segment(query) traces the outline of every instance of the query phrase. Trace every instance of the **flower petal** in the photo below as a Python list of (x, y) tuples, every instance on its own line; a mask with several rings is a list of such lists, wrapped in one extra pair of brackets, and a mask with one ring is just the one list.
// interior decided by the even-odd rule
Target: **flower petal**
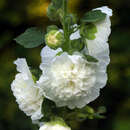
[(90, 40), (86, 39), (87, 46), (88, 48), (89, 54), (93, 56), (99, 60), (104, 62), (106, 65), (109, 64), (110, 61), (109, 56), (109, 46), (107, 42), (108, 40), (108, 38), (111, 32), (111, 28), (110, 30), (111, 25), (110, 16), (112, 16), (112, 10), (105, 6), (106, 7), (103, 7), (95, 9), (93, 10), (101, 10), (102, 12), (107, 14), (107, 15), (105, 19), (105, 20), (99, 22), (93, 23), (96, 25), (97, 29), (96, 38), (94, 40)]
[(63, 49), (59, 48), (56, 50), (54, 50), (50, 48), (47, 46), (45, 46), (42, 50), (41, 52), (42, 62), (43, 63), (45, 64), (51, 61), (55, 56), (58, 52), (63, 51), (61, 50)]
[(17, 66), (17, 69), (20, 73), (17, 74), (14, 81), (12, 82), (11, 87), (12, 90), (15, 97), (16, 97), (16, 101), (19, 105), (19, 107), (22, 111), (26, 113), (27, 116), (31, 116), (32, 120), (36, 120), (41, 118), (43, 116), (41, 112), (41, 107), (43, 100), (43, 99), (40, 93), (39, 88), (36, 87), (34, 82), (32, 78), (32, 75), (26, 62), (26, 59), (20, 58), (18, 59), (14, 62)]

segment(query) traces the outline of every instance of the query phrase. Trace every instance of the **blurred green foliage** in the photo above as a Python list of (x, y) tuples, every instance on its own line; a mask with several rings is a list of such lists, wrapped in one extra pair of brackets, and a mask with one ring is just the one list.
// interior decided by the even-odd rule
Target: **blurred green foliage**
[[(109, 41), (110, 45), (111, 57), (111, 63), (108, 68), (108, 75), (109, 79), (106, 87), (101, 90), (101, 94), (99, 98), (90, 104), (92, 107), (96, 108), (99, 106), (105, 105), (107, 108), (106, 119), (98, 120), (86, 120), (81, 126), (75, 125), (80, 130), (116, 130), (130, 130), (130, 19), (129, 15), (130, 11), (130, 0), (70, 0), (70, 10), (78, 13), (80, 17), (84, 12), (89, 10), (100, 6), (107, 5), (113, 9), (112, 26), (112, 33)], [(9, 86), (14, 78), (16, 71), (15, 65), (13, 63), (14, 60), (19, 57), (26, 57), (29, 65), (32, 65), (32, 68), (38, 67), (40, 63), (40, 51), (43, 46), (33, 49), (25, 49), (21, 46), (17, 45), (13, 39), (20, 34), (27, 28), (31, 26), (39, 25), (43, 25), (45, 27), (50, 24), (50, 23), (46, 17), (44, 12), (47, 7), (49, 0), (0, 0), (0, 62), (0, 130), (17, 130), (15, 129), (24, 130), (35, 130), (34, 126), (32, 126), (31, 121), (23, 112), (19, 110), (14, 97)], [(35, 12), (31, 13), (28, 9), (35, 11), (32, 5), (40, 5), (44, 4), (38, 8), (41, 8)], [(43, 8), (43, 16), (41, 15)], [(38, 11), (40, 11), (40, 15), (39, 16)]]

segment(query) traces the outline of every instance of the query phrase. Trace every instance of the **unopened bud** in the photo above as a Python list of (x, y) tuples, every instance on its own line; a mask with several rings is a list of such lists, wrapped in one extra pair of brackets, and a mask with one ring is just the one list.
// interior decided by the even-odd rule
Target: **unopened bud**
[(48, 46), (53, 49), (56, 49), (61, 46), (64, 40), (64, 36), (63, 33), (57, 30), (51, 30), (51, 31), (47, 33), (45, 37), (45, 41)]

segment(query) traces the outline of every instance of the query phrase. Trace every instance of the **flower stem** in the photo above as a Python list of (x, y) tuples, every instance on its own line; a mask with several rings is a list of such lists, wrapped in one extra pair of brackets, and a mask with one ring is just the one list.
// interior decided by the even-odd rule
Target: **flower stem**
[(64, 34), (65, 42), (66, 46), (65, 44), (66, 47), (65, 50), (69, 50), (68, 49), (70, 45), (69, 44), (69, 31), (68, 24), (66, 20), (66, 17), (68, 13), (68, 0), (63, 0), (63, 26)]

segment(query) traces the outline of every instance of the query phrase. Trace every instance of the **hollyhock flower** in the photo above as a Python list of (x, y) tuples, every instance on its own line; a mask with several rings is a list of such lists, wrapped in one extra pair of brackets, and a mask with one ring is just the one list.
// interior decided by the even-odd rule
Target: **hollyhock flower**
[[(90, 40), (86, 39), (87, 48), (84, 49), (83, 52), (92, 56), (98, 59), (98, 63), (95, 63), (89, 62), (82, 57), (81, 54), (74, 53), (73, 55), (69, 55), (65, 52), (60, 55), (61, 56), (55, 56), (58, 52), (62, 51), (60, 48), (56, 50), (53, 50), (48, 47), (44, 47), (41, 53), (42, 59), (41, 69), (43, 73), (38, 83), (45, 97), (55, 102), (57, 106), (61, 107), (62, 106), (67, 106), (72, 109), (76, 107), (81, 108), (83, 107), (90, 102), (96, 99), (99, 95), (100, 89), (104, 87), (105, 86), (107, 81), (107, 77), (106, 68), (110, 61), (109, 54), (109, 47), (107, 42), (111, 31), (110, 26), (111, 26), (110, 17), (112, 14), (112, 10), (107, 7), (101, 7), (93, 10), (100, 10), (104, 13), (106, 13), (106, 18), (103, 20), (99, 22), (94, 23), (97, 29), (96, 37), (94, 40)], [(76, 39), (78, 35), (78, 30), (76, 33), (71, 35), (70, 39)]]
[(35, 83), (33, 79), (33, 77), (30, 71), (25, 59), (24, 58), (20, 58), (18, 59), (14, 62), (17, 66), (17, 71), (19, 72), (16, 76), (14, 81), (12, 82), (11, 87), (12, 90), (15, 97), (16, 97), (16, 101), (19, 105), (19, 107), (22, 111), (26, 113), (27, 116), (31, 116), (32, 120), (36, 120), (41, 118), (43, 116), (41, 112), (41, 107), (43, 100), (43, 98), (41, 94), (40, 93), (39, 88), (37, 88), (35, 87)]
[[(92, 10), (100, 10), (101, 12), (106, 14), (106, 18), (105, 19), (98, 22), (92, 23), (96, 26), (97, 32), (98, 33), (95, 33), (96, 38), (94, 40), (90, 40), (86, 39), (87, 48), (86, 48), (83, 50), (85, 53), (90, 55), (93, 56), (99, 60), (101, 66), (106, 70), (106, 68), (110, 61), (109, 54), (109, 46), (107, 42), (108, 42), (108, 39), (111, 32), (111, 25), (110, 16), (112, 16), (112, 10), (106, 6), (102, 6), (104, 7), (97, 8)], [(81, 37), (80, 36), (79, 30), (74, 33), (72, 35), (71, 33), (70, 40), (73, 40)]]
[(65, 125), (61, 123), (53, 122), (49, 122), (51, 123), (47, 123), (42, 126), (41, 126), (39, 130), (71, 130), (71, 128), (66, 125)]
[[(94, 23), (97, 29), (97, 33), (95, 34), (96, 38), (94, 40), (90, 40), (86, 39), (87, 49), (88, 47), (88, 53), (93, 56), (99, 60), (100, 64), (104, 64), (105, 69), (106, 67), (109, 63), (110, 62), (109, 53), (109, 46), (107, 42), (108, 42), (108, 39), (111, 32), (111, 27), (110, 29), (111, 25), (110, 16), (112, 16), (112, 10), (106, 6), (105, 6), (103, 7), (102, 7), (94, 9), (95, 10), (101, 10), (101, 12), (106, 14), (106, 18), (104, 20)], [(87, 50), (86, 51), (87, 53)]]
[[(95, 63), (89, 62), (85, 59), (78, 52), (73, 54), (74, 55), (69, 55), (65, 52), (60, 55), (61, 56), (56, 56), (56, 52), (57, 53), (62, 49), (57, 50), (53, 50), (46, 46), (47, 47), (44, 47), (41, 53), (42, 58), (42, 62), (43, 62), (40, 67), (43, 72), (42, 76), (41, 76), (39, 81), (37, 82), (39, 87), (40, 87), (45, 97), (55, 102), (57, 106), (61, 107), (62, 106), (67, 106), (72, 109), (76, 107), (78, 108), (82, 108), (83, 107), (90, 102), (96, 99), (99, 95), (100, 88), (102, 88), (106, 82), (106, 75), (107, 74), (102, 71), (103, 70), (98, 68), (98, 63)], [(44, 54), (49, 54), (47, 55)]]

